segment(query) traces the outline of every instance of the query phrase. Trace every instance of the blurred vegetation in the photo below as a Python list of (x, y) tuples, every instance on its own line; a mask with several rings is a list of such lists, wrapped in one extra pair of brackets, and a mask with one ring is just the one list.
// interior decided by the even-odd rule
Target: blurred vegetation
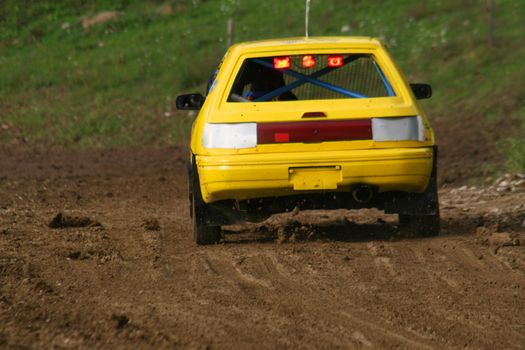
[[(519, 171), (524, 172), (525, 170), (525, 139), (521, 138), (511, 138), (507, 140), (507, 144), (506, 146), (508, 158), (507, 162), (507, 166), (508, 170), (519, 172)], [(525, 134), (525, 127), (522, 127), (523, 131), (522, 135)]]
[[(226, 23), (228, 18), (234, 18), (236, 41), (304, 35), (304, 0), (278, 1), (232, 0), (91, 0), (1, 0), (0, 5), (0, 142), (25, 142), (79, 147), (177, 143), (183, 143), (193, 116), (173, 111), (176, 94), (197, 89), (203, 90), (205, 81), (226, 50)], [(487, 46), (487, 15), (484, 0), (376, 0), (364, 1), (312, 0), (310, 35), (368, 35), (383, 39), (411, 81), (432, 83), (435, 94), (425, 105), (431, 117), (458, 123), (464, 114), (495, 122), (505, 117), (524, 121), (525, 82), (525, 47), (522, 43), (525, 36), (525, 2), (521, 0), (495, 0), (495, 47)], [(117, 11), (117, 18), (83, 29), (83, 20), (105, 11)], [(509, 159), (516, 153), (509, 145)]]

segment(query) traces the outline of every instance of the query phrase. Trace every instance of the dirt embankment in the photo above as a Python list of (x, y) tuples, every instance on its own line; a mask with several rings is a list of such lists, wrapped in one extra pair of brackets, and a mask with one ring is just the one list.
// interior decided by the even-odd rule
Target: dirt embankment
[(277, 348), (418, 348), (522, 349), (525, 341), (525, 193), (520, 190), (498, 192), (496, 188), (448, 187), (440, 191), (444, 233), (435, 239), (400, 236), (394, 217), (371, 211), (298, 212), (277, 216), (262, 224), (231, 227), (220, 245), (199, 248), (193, 243), (186, 202), (184, 152), (177, 148), (150, 150), (47, 152), (0, 150), (0, 348), (114, 348)]
[(450, 107), (457, 114), (465, 113), (460, 119), (449, 116), (435, 116), (431, 121), (435, 129), (439, 149), (438, 166), (438, 173), (439, 183), (449, 185), (463, 184), (473, 180), (477, 182), (484, 182), (487, 177), (503, 168), (506, 161), (505, 148), (508, 147), (505, 140), (510, 137), (521, 138), (520, 129), (521, 121), (503, 117), (490, 122), (469, 110), (463, 111), (460, 105)]

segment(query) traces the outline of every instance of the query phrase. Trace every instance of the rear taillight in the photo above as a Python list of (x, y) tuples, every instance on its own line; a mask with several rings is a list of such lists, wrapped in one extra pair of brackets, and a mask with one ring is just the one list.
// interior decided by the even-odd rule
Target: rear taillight
[[(377, 142), (390, 141), (424, 141), (426, 136), (421, 116), (411, 117), (393, 117), (345, 120), (327, 120), (284, 122), (256, 123), (214, 124), (209, 123), (205, 125), (202, 138), (204, 147), (210, 149), (216, 148), (233, 149), (253, 148), (260, 144), (299, 143), (309, 143), (335, 141), (372, 140)], [(323, 112), (313, 112), (320, 113), (325, 116)], [(315, 114), (316, 117), (322, 116)]]
[(372, 139), (372, 124), (371, 119), (361, 119), (357, 120), (319, 121), (297, 122), (286, 122), (264, 123), (257, 124), (257, 144), (265, 144), (289, 142), (317, 142), (334, 141), (357, 140), (367, 140)]

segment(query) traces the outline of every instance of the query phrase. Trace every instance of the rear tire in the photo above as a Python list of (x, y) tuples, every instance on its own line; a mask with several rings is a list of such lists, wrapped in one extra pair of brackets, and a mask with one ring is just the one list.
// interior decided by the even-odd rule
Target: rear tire
[(434, 162), (433, 169), (427, 190), (423, 197), (423, 199), (419, 204), (419, 208), (431, 208), (433, 209), (428, 211), (433, 214), (421, 215), (420, 213), (416, 214), (399, 214), (399, 226), (401, 230), (413, 235), (425, 237), (439, 236), (441, 226), (440, 221), (440, 215), (438, 195), (437, 176), (437, 166), (436, 162), (437, 158), (437, 148), (434, 154)]
[(207, 207), (202, 198), (198, 176), (195, 168), (191, 179), (189, 179), (192, 183), (190, 196), (191, 200), (191, 215), (192, 219), (194, 236), (195, 242), (199, 245), (206, 245), (218, 243), (221, 238), (221, 227), (216, 225), (208, 225), (206, 219)]
[[(193, 223), (193, 229), (195, 242), (199, 245), (205, 245), (214, 244), (219, 242), (221, 238), (221, 226), (216, 226), (208, 225), (204, 222), (204, 218), (201, 210), (198, 209), (193, 206), (194, 211), (192, 219)], [(194, 197), (193, 203), (195, 203), (195, 199)]]

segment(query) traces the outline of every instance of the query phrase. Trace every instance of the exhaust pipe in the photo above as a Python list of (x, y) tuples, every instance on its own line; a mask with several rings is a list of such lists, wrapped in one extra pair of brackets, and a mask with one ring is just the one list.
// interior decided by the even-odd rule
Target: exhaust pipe
[(358, 203), (362, 204), (371, 201), (374, 195), (374, 191), (370, 186), (366, 185), (358, 185), (353, 188), (353, 189), (351, 193), (354, 200)]

